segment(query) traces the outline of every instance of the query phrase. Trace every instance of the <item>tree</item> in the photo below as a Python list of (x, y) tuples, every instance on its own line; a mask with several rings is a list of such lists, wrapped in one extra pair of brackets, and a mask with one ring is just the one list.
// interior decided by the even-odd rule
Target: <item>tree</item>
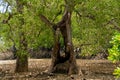
[[(21, 30), (21, 32), (19, 34), (19, 49), (18, 47), (19, 50), (17, 52), (17, 56), (16, 67), (15, 71), (18, 72), (24, 72), (28, 71), (28, 57), (27, 48), (28, 46), (25, 34), (24, 30), (23, 32), (22, 30), (24, 26), (23, 27), (24, 23), (24, 18), (23, 17), (19, 17), (20, 24), (19, 22), (20, 26), (19, 24), (19, 30)], [(22, 15), (23, 13), (23, 5), (22, 1), (16, 0), (17, 8), (17, 10), (18, 14)]]
[[(10, 46), (12, 45), (16, 47), (17, 48), (16, 57), (17, 55), (16, 67), (15, 71), (17, 72), (21, 72), (28, 71), (28, 58), (29, 54), (28, 53), (28, 49), (33, 48), (35, 48), (40, 46), (49, 47), (47, 46), (51, 47), (51, 43), (46, 46), (46, 44), (43, 39), (45, 38), (49, 38), (49, 36), (45, 36), (45, 37), (42, 35), (46, 34), (44, 35), (48, 34), (48, 32), (51, 34), (49, 29), (46, 29), (46, 27), (40, 27), (44, 25), (40, 22), (38, 15), (36, 18), (37, 13), (39, 12), (37, 8), (37, 11), (36, 8), (40, 6), (36, 5), (38, 6), (33, 5), (31, 8), (29, 5), (29, 1), (22, 0), (21, 1), (17, 0), (13, 1), (14, 0), (7, 0), (9, 1), (5, 0), (8, 2), (5, 2), (9, 5), (7, 6), (12, 6), (11, 12), (10, 13), (7, 9), (9, 8), (6, 8), (6, 12), (2, 13), (1, 16), (2, 14), (2, 19), (1, 19), (3, 24), (2, 24), (1, 28), (2, 28), (2, 35), (0, 35), (4, 38), (5, 44), (9, 44)], [(37, 2), (40, 3), (39, 1), (30, 1), (32, 4), (36, 4)], [(46, 40), (50, 40), (51, 38), (50, 39), (46, 39)], [(2, 27), (3, 25), (5, 27)], [(52, 41), (53, 40), (49, 41), (52, 42)], [(34, 11), (34, 16), (33, 14)], [(4, 34), (6, 35), (3, 35)], [(41, 37), (42, 36), (44, 37)]]
[(75, 15), (74, 13), (72, 18), (73, 34), (73, 42), (75, 46), (80, 47), (80, 44), (90, 44), (92, 45), (82, 46), (81, 50), (82, 50), (80, 55), (88, 56), (88, 57), (92, 55), (97, 55), (99, 53), (103, 53), (107, 54), (108, 53), (107, 49), (112, 46), (109, 43), (110, 39), (111, 41), (112, 35), (113, 35), (115, 31), (119, 31), (120, 26), (119, 25), (119, 13), (120, 15), (118, 8), (119, 10), (119, 1), (117, 0), (100, 0), (102, 1), (94, 0), (86, 0), (82, 1), (77, 5), (75, 7)]
[[(12, 6), (11, 12), (8, 11), (8, 8), (6, 8), (6, 12), (2, 13), (5, 15), (7, 14), (7, 16), (3, 17), (7, 19), (3, 19), (3, 26), (4, 26), (3, 30), (7, 31), (2, 33), (7, 34), (3, 36), (4, 35), (2, 35), (6, 42), (4, 43), (9, 44), (11, 45), (9, 46), (13, 45), (16, 49), (17, 47), (16, 54), (15, 53), (16, 57), (17, 55), (16, 66), (15, 72), (24, 72), (28, 71), (28, 55), (29, 57), (28, 52), (28, 37), (27, 39), (28, 35), (27, 37), (28, 34), (26, 34), (26, 30), (27, 32), (29, 31), (25, 29), (26, 27), (24, 13), (25, 15), (24, 9), (23, 5), (24, 7), (24, 5), (22, 0), (21, 1), (17, 0), (14, 1), (10, 0), (11, 1), (6, 1), (7, 6)], [(12, 45), (11, 43), (12, 41)], [(8, 42), (10, 43), (7, 43)]]
[[(70, 1), (66, 0), (65, 1), (65, 7), (64, 14), (61, 20), (56, 24), (50, 22), (45, 16), (41, 14), (40, 16), (41, 20), (48, 24), (50, 27), (51, 25), (54, 33), (54, 43), (55, 41), (52, 55), (52, 61), (51, 66), (49, 72), (57, 72), (63, 70), (61, 71), (65, 71), (69, 74), (77, 74), (78, 72), (78, 70), (76, 62), (75, 55), (73, 49), (72, 37), (71, 30), (71, 18), (73, 10), (75, 5), (75, 1), (73, 0)], [(61, 33), (64, 40), (64, 44), (65, 48), (64, 53), (60, 53), (60, 46), (61, 44), (59, 40), (60, 40), (60, 33)], [(61, 54), (64, 54), (64, 56), (61, 56)]]
[[(57, 66), (59, 65), (64, 65), (66, 62), (67, 64), (68, 68), (66, 68), (68, 73), (70, 74), (75, 72), (76, 74), (77, 72), (75, 56), (74, 52), (73, 54), (73, 42), (74, 44), (75, 47), (80, 47), (81, 49), (81, 53), (84, 55), (89, 55), (87, 56), (100, 52), (105, 52), (108, 47), (110, 47), (109, 43), (110, 37), (111, 39), (111, 34), (113, 34), (115, 30), (120, 30), (119, 27), (119, 1), (117, 0), (102, 0), (98, 2), (97, 0), (68, 0), (37, 0), (20, 0), (22, 1), (14, 0), (4, 0), (8, 2), (8, 5), (9, 9), (4, 11), (6, 12), (1, 14), (0, 13), (1, 20), (3, 19), (2, 23), (8, 23), (6, 24), (0, 24), (0, 32), (2, 37), (6, 44), (11, 46), (14, 41), (17, 49), (17, 56), (22, 59), (23, 58), (24, 59), (23, 55), (27, 55), (28, 56), (27, 50), (30, 48), (34, 48), (45, 47), (49, 48), (53, 47), (53, 43), (54, 43), (54, 47), (52, 57), (52, 63), (50, 72), (58, 71), (56, 70), (61, 67)], [(60, 51), (61, 47), (65, 49), (64, 50), (63, 55)], [(86, 44), (90, 44), (89, 46), (85, 46), (83, 45), (82, 48), (81, 47), (82, 44)], [(72, 68), (68, 65), (72, 65), (73, 64)], [(48, 26), (52, 26), (49, 29)], [(74, 67), (75, 71), (73, 71)], [(53, 40), (54, 37), (54, 42)]]

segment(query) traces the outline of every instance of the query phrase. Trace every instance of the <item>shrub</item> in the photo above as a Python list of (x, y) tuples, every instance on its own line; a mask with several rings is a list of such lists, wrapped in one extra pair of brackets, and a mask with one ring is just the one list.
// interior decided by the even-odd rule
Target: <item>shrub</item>
[[(114, 62), (119, 61), (120, 61), (120, 33), (116, 32), (111, 41), (109, 42), (113, 45), (112, 46), (109, 50), (108, 48), (109, 54), (108, 59)], [(114, 73), (113, 73), (117, 78), (120, 77), (120, 67), (117, 67), (114, 71)]]

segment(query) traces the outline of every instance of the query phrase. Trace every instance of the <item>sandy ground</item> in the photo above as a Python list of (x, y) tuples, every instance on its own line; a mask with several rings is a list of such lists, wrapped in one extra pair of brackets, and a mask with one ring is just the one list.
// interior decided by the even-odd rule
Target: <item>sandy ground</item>
[(46, 74), (42, 72), (46, 70), (49, 68), (51, 61), (51, 59), (29, 59), (29, 72), (23, 73), (14, 73), (15, 65), (15, 60), (0, 60), (0, 80), (115, 80), (114, 76), (112, 74), (114, 70), (119, 64), (120, 63), (113, 63), (107, 60), (85, 60), (77, 59), (77, 63), (79, 67), (80, 72), (82, 71), (83, 74), (81, 75), (82, 74), (74, 75), (70, 75), (70, 76), (66, 74)]

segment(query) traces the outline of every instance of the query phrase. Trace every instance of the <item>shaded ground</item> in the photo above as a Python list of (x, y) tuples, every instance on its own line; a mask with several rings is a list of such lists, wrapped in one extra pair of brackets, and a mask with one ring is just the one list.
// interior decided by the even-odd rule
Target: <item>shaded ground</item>
[[(30, 49), (29, 52), (29, 56), (34, 59), (43, 59), (48, 58), (46, 59), (50, 58), (49, 59), (51, 58), (52, 50), (50, 49), (44, 48), (40, 49), (42, 48), (36, 50)], [(76, 58), (79, 59), (95, 59), (96, 60), (107, 59), (108, 55), (108, 53), (106, 52), (100, 52), (94, 55), (83, 56), (79, 51), (77, 51), (79, 52), (75, 51)], [(0, 52), (0, 60), (11, 60), (16, 59), (16, 55), (12, 52), (10, 51), (6, 51), (4, 52)], [(61, 49), (61, 54), (63, 52)]]
[(114, 63), (114, 64), (111, 62), (107, 60), (82, 60), (78, 59), (77, 62), (79, 67), (80, 72), (82, 71), (83, 74), (74, 75), (70, 75), (70, 76), (66, 74), (49, 74), (42, 72), (48, 69), (50, 65), (51, 60), (49, 59), (30, 59), (29, 62), (29, 72), (25, 73), (14, 73), (15, 65), (15, 60), (3, 60), (5, 61), (1, 60), (0, 63), (0, 80), (115, 80), (114, 76), (112, 75), (113, 71), (114, 70), (117, 65), (118, 67), (118, 63)]

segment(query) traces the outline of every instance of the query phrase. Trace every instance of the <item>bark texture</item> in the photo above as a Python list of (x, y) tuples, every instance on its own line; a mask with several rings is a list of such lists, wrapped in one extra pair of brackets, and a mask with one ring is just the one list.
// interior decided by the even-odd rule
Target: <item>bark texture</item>
[(16, 66), (15, 72), (27, 72), (28, 70), (28, 56), (26, 54), (25, 56), (19, 57), (17, 57)]
[(27, 72), (28, 70), (28, 59), (27, 46), (28, 46), (27, 43), (24, 33), (21, 33), (20, 38), (19, 46), (20, 44), (19, 49), (17, 52), (17, 56), (16, 67), (15, 72)]
[[(54, 40), (55, 43), (52, 56), (52, 64), (50, 70), (50, 72), (64, 72), (70, 74), (76, 74), (78, 73), (78, 69), (77, 67), (75, 55), (73, 49), (72, 37), (71, 30), (71, 17), (72, 13), (67, 11), (65, 11), (65, 13), (62, 19), (59, 23), (57, 23), (55, 31), (54, 36), (56, 37), (54, 38), (55, 42)], [(60, 53), (60, 41), (59, 43), (60, 36), (59, 38), (60, 34), (61, 33), (64, 40), (64, 44), (65, 48), (64, 53)], [(64, 54), (64, 56), (61, 56), (61, 54)]]

